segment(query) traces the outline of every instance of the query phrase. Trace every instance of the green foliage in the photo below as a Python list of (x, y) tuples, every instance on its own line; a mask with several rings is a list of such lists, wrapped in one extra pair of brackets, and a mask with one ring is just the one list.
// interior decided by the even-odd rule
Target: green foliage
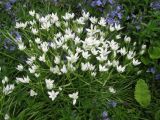
[(151, 59), (159, 59), (160, 57), (160, 47), (150, 47), (148, 51)]
[(151, 98), (150, 92), (148, 87), (144, 80), (140, 79), (141, 80), (138, 80), (136, 85), (135, 92), (135, 98), (140, 105), (144, 108), (145, 108), (150, 104)]
[(160, 120), (160, 110), (158, 110), (155, 114), (155, 120)]

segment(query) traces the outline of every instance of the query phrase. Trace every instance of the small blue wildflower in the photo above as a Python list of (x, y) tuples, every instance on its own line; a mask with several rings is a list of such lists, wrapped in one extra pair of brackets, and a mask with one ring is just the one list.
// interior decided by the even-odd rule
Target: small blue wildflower
[(110, 101), (108, 102), (109, 106), (114, 107), (118, 106), (117, 105), (117, 102), (113, 101)]
[(14, 4), (16, 1), (17, 0), (9, 0), (10, 3)]
[(122, 13), (118, 13), (117, 15), (119, 19), (122, 19)]
[(104, 111), (102, 114), (102, 120), (111, 120), (108, 118), (108, 114), (107, 111)]
[(109, 17), (106, 18), (106, 23), (110, 25), (114, 24), (115, 22), (113, 18)]
[(150, 7), (156, 10), (160, 10), (160, 1), (154, 1), (156, 2), (152, 2), (150, 5)]
[(103, 111), (102, 116), (103, 118), (107, 118), (108, 116), (108, 115), (107, 111)]
[(112, 5), (113, 3), (114, 5), (113, 0), (108, 0), (108, 2)]
[(15, 45), (13, 45), (10, 39), (5, 39), (4, 42), (4, 48), (10, 51), (14, 51), (16, 49)]
[(12, 7), (12, 6), (10, 2), (6, 2), (4, 5), (4, 6), (6, 10), (10, 10)]
[(97, 6), (101, 6), (102, 4), (101, 0), (97, 0), (99, 1), (96, 1)]
[(151, 67), (149, 68), (148, 68), (146, 72), (151, 72), (149, 73), (155, 74), (156, 70), (156, 68), (155, 67)]
[(155, 80), (160, 80), (160, 74), (156, 74), (155, 76)]

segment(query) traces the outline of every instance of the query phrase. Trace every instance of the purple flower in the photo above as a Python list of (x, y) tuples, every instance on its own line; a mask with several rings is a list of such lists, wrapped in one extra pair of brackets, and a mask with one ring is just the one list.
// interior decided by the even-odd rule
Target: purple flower
[(154, 1), (156, 2), (152, 2), (150, 5), (150, 7), (156, 10), (160, 10), (160, 1)]
[(117, 15), (119, 19), (122, 19), (122, 13), (118, 13)]
[(8, 3), (5, 3), (5, 8), (6, 10), (10, 10), (12, 7), (11, 3), (10, 2), (6, 2)]
[(101, 6), (102, 4), (101, 0), (97, 0), (99, 1), (96, 1), (97, 6)]
[(107, 24), (112, 25), (110, 24), (114, 24), (114, 22), (115, 22), (113, 18), (107, 17), (106, 20)]

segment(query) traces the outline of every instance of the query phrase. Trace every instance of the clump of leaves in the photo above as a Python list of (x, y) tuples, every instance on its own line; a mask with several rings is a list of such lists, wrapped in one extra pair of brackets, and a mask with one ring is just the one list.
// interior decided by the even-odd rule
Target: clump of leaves
[(150, 92), (148, 86), (145, 82), (144, 80), (140, 79), (139, 81), (138, 79), (135, 89), (135, 98), (138, 103), (144, 108), (145, 108), (150, 104), (151, 98)]

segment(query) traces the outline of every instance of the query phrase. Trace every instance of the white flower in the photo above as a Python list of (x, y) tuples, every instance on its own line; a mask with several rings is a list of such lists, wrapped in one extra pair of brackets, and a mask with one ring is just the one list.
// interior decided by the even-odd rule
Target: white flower
[(44, 53), (46, 53), (47, 52), (49, 48), (48, 47), (48, 43), (47, 42), (43, 42), (42, 44), (41, 42), (41, 48)]
[(79, 57), (77, 52), (75, 55), (72, 53), (71, 52), (70, 56), (68, 56), (66, 57), (68, 61), (69, 62), (73, 63), (77, 62), (77, 61)]
[(109, 42), (109, 44), (112, 50), (115, 51), (119, 48), (119, 47), (118, 43), (113, 40)]
[(33, 16), (35, 15), (35, 11), (33, 10), (34, 11), (29, 11), (29, 13), (32, 17)]
[(36, 15), (36, 19), (39, 20), (40, 16), (37, 12)]
[(31, 68), (28, 69), (30, 73), (35, 73), (38, 67), (39, 66), (33, 65), (32, 64)]
[(146, 45), (144, 43), (142, 46), (142, 49), (146, 49)]
[(95, 68), (96, 67), (88, 62), (86, 63), (81, 63), (81, 70), (83, 71), (87, 71), (88, 70), (93, 71)]
[(113, 67), (114, 67), (118, 66), (119, 62), (120, 61), (113, 60), (112, 63)]
[(91, 72), (91, 76), (95, 77), (97, 73), (95, 72)]
[(130, 37), (126, 36), (125, 35), (124, 40), (126, 43), (130, 43), (131, 39)]
[(5, 113), (4, 120), (9, 120), (10, 118), (11, 117), (7, 114), (6, 115)]
[(125, 70), (125, 66), (123, 67), (120, 65), (116, 67), (117, 71), (120, 73), (124, 72)]
[(24, 23), (20, 22), (21, 23), (16, 22), (16, 24), (15, 28), (24, 28), (22, 29), (26, 28), (27, 24), (27, 22)]
[(54, 101), (57, 96), (59, 93), (60, 92), (56, 92), (52, 90), (51, 92), (48, 92), (49, 96), (49, 98), (53, 99), (51, 100)]
[(99, 22), (97, 23), (100, 25), (104, 27), (106, 26), (106, 22), (105, 18), (101, 17)]
[(97, 55), (98, 53), (98, 49), (97, 51), (94, 47), (93, 49), (92, 47), (91, 52), (93, 55)]
[(38, 30), (34, 28), (31, 29), (32, 33), (36, 35), (38, 32)]
[(22, 51), (26, 48), (26, 45), (25, 47), (23, 42), (19, 42), (21, 43), (18, 43), (18, 49)]
[(140, 64), (142, 62), (137, 61), (139, 60), (133, 59), (132, 63), (133, 63), (134, 66), (136, 66)]
[(29, 60), (26, 61), (27, 64), (32, 65), (36, 58), (35, 56), (30, 56), (32, 57), (27, 59)]
[(30, 95), (31, 97), (39, 95), (33, 90), (30, 90)]
[(64, 17), (63, 15), (63, 19), (67, 21), (74, 18), (74, 13), (66, 13)]
[(76, 45), (80, 43), (81, 43), (81, 41), (79, 37), (77, 37), (79, 36), (75, 37), (74, 41)]
[(105, 65), (109, 67), (112, 66), (112, 62), (110, 62), (109, 59)]
[(24, 68), (23, 65), (19, 64), (16, 68), (18, 71), (23, 71)]
[(61, 70), (62, 73), (67, 73), (67, 70), (66, 65), (63, 65), (62, 69)]
[(46, 22), (41, 23), (41, 29), (47, 30), (48, 31), (51, 26), (51, 23), (48, 21)]
[(92, 23), (89, 30), (89, 28), (88, 28), (85, 30), (89, 33), (86, 33), (90, 36), (94, 35), (96, 33), (100, 32), (99, 28), (98, 30), (96, 24), (95, 27)]
[(88, 20), (90, 15), (88, 11), (87, 14), (84, 10), (82, 13), (83, 18), (86, 20)]
[(77, 53), (81, 53), (82, 51), (82, 49), (78, 47), (77, 46), (76, 51)]
[(33, 74), (36, 76), (34, 77), (38, 77), (37, 78), (41, 75), (37, 73)]
[(61, 73), (59, 67), (57, 65), (54, 67), (50, 67), (50, 71), (54, 73), (55, 74), (56, 74), (60, 75)]
[(14, 84), (7, 84), (3, 89), (3, 93), (6, 95), (10, 94), (14, 89), (15, 88)]
[(116, 93), (116, 91), (113, 87), (109, 87), (109, 92), (114, 93)]
[(119, 35), (116, 35), (116, 39), (120, 39), (121, 37), (120, 33)]
[(2, 84), (4, 84), (8, 82), (9, 80), (7, 76), (6, 75), (2, 81)]
[(53, 12), (50, 17), (52, 18), (50, 20), (52, 24), (56, 23), (59, 19), (56, 12), (55, 15)]
[(94, 24), (96, 24), (98, 20), (96, 17), (90, 17), (90, 21)]
[(54, 62), (55, 64), (59, 64), (60, 62), (60, 56), (55, 56)]
[(103, 67), (100, 63), (99, 66), (99, 70), (100, 72), (104, 72), (108, 71), (108, 68), (104, 65)]
[(124, 47), (119, 50), (118, 51), (122, 56), (123, 54), (123, 56), (127, 54), (126, 48)]
[(36, 38), (35, 41), (37, 44), (40, 44), (41, 42), (40, 38)]
[(85, 23), (85, 19), (83, 17), (79, 17), (81, 18), (76, 19), (77, 24), (84, 25)]
[(52, 89), (54, 84), (53, 85), (54, 81), (54, 80), (49, 79), (45, 79), (45, 81), (47, 89), (51, 90)]
[(145, 50), (141, 50), (139, 54), (142, 55), (145, 53)]
[(75, 105), (78, 98), (78, 92), (74, 92), (76, 93), (69, 94), (69, 97), (73, 99), (73, 105)]
[(76, 29), (78, 30), (76, 32), (79, 34), (83, 32), (83, 28), (81, 27)]
[(115, 27), (114, 29), (113, 25), (110, 25), (109, 29), (111, 32), (115, 31)]
[(122, 29), (123, 27), (122, 28), (120, 24), (115, 24), (115, 29), (118, 31)]
[(135, 53), (133, 51), (129, 51), (128, 55), (127, 53), (127, 57), (129, 60), (132, 59), (135, 55)]
[(62, 87), (57, 88), (60, 90), (58, 91), (62, 91), (63, 90)]
[(24, 83), (29, 83), (30, 79), (28, 76), (27, 77), (19, 78), (21, 77), (16, 77), (16, 82), (19, 83), (19, 82)]
[(95, 58), (97, 59), (97, 60), (101, 62), (102, 62), (106, 60), (107, 60), (108, 56), (106, 55), (101, 54)]
[(43, 54), (43, 55), (39, 57), (39, 60), (43, 62), (47, 61), (45, 59), (45, 54)]
[(82, 54), (83, 58), (88, 59), (90, 56), (91, 55), (87, 52), (89, 51), (83, 51)]
[(36, 24), (36, 21), (34, 19), (33, 21), (29, 21), (29, 24), (32, 26)]

